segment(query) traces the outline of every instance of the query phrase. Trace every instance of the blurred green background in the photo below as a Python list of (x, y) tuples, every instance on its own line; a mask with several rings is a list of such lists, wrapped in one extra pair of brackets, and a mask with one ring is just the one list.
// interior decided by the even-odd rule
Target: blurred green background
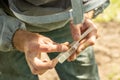
[(109, 7), (106, 8), (103, 13), (98, 16), (97, 17), (95, 20), (95, 21), (100, 22), (105, 22), (114, 21), (112, 20), (119, 22), (120, 22), (120, 0), (110, 0), (111, 3), (110, 3)]

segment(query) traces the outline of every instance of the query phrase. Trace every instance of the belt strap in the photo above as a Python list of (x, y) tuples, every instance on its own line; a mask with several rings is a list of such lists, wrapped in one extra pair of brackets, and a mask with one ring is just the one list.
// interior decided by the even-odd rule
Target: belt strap
[[(75, 7), (72, 8), (75, 10), (75, 12), (78, 10), (78, 11), (82, 11), (82, 12), (74, 13), (73, 10), (71, 9), (67, 11), (61, 12), (60, 13), (52, 14), (52, 15), (45, 15), (45, 16), (27, 16), (27, 15), (25, 15), (20, 12), (19, 12), (19, 10), (16, 8), (16, 6), (13, 4), (13, 0), (8, 0), (10, 5), (10, 8), (16, 17), (19, 18), (20, 20), (24, 21), (30, 24), (47, 24), (47, 23), (54, 23), (54, 22), (59, 22), (59, 21), (67, 20), (70, 19), (70, 14), (73, 14), (76, 15), (77, 14), (78, 15), (78, 13), (81, 13), (81, 14), (89, 11), (94, 9), (102, 5), (102, 4), (105, 3), (107, 0), (91, 0), (89, 1), (83, 5), (81, 4), (81, 2), (79, 2), (79, 0), (71, 0), (73, 2), (73, 1), (79, 2), (81, 4), (81, 6), (79, 6), (79, 7), (78, 6), (75, 6), (75, 3), (72, 3), (73, 6), (75, 6)], [(78, 21), (83, 22), (81, 20), (83, 20), (83, 18), (82, 15), (80, 17), (79, 19), (81, 19), (81, 20), (78, 20), (76, 19), (75, 23), (78, 23)], [(82, 10), (79, 9), (78, 8), (82, 8), (83, 7), (83, 9)], [(78, 8), (75, 9), (75, 7), (78, 7)], [(85, 9), (83, 10), (83, 9)], [(79, 14), (80, 15), (80, 14)], [(76, 16), (75, 16), (76, 17)], [(77, 17), (78, 17), (78, 16)]]
[(82, 23), (83, 21), (84, 15), (84, 11), (83, 8), (84, 10), (83, 5), (83, 0), (71, 0), (73, 12), (73, 16), (74, 24)]

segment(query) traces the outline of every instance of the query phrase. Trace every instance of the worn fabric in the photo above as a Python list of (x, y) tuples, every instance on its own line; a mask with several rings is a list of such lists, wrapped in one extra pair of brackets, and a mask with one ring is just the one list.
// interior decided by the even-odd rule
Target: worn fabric
[(29, 68), (25, 59), (25, 57), (24, 53), (22, 53), (17, 51), (14, 51), (10, 52), (0, 52), (0, 80), (38, 80), (38, 77), (32, 74)]
[[(27, 27), (27, 29), (31, 31), (42, 32), (54, 30), (62, 27), (70, 20), (68, 19), (59, 21), (58, 23), (57, 21), (58, 19), (51, 16), (52, 17), (47, 19), (47, 17), (45, 17), (45, 21), (43, 18), (40, 17), (42, 16), (54, 14), (54, 15), (61, 12), (62, 13), (64, 11), (68, 10), (71, 6), (70, 0), (61, 0), (57, 1), (59, 0), (51, 1), (52, 0), (48, 1), (50, 2), (44, 3), (44, 0), (43, 3), (41, 5), (37, 6), (33, 4), (31, 4), (32, 2), (34, 3), (35, 1), (32, 1), (30, 0), (30, 4), (29, 1), (29, 0), (28, 1), (27, 3), (27, 1), (23, 0), (9, 0), (9, 3), (10, 7), (17, 18), (29, 24), (32, 27)], [(100, 2), (100, 6), (99, 4), (98, 8), (95, 8), (94, 13), (94, 17), (96, 16), (104, 10), (105, 6), (108, 6), (105, 4), (101, 4), (101, 2), (105, 2), (105, 0), (103, 1), (101, 0)], [(89, 1), (89, 0), (84, 0), (85, 5), (90, 2)], [(56, 21), (57, 22), (50, 23), (52, 20), (52, 19)], [(86, 6), (89, 8), (89, 6), (92, 8), (90, 5)], [(60, 19), (60, 17), (58, 14), (58, 18)], [(41, 23), (45, 23), (47, 24), (43, 24)], [(40, 0), (36, 0), (38, 1)], [(94, 2), (93, 0), (92, 2)], [(108, 3), (107, 1), (106, 3)], [(41, 0), (40, 1), (41, 3)], [(82, 10), (81, 11), (82, 13)], [(47, 23), (46, 22), (49, 22)]]
[[(43, 5), (37, 6), (30, 3), (24, 0), (9, 0), (9, 4), (10, 6), (14, 6), (17, 12), (19, 12), (19, 14), (27, 16), (35, 17), (35, 21), (37, 17), (42, 16), (53, 14), (58, 13), (64, 11), (68, 8), (70, 7), (70, 0), (56, 0), (56, 1), (52, 3), (51, 0), (50, 1), (49, 3)], [(68, 23), (69, 20), (64, 20), (59, 22), (44, 24), (39, 24), (36, 22), (32, 23), (27, 20), (28, 21), (23, 21), (27, 23), (28, 26), (29, 24), (29, 28), (27, 25), (26, 28), (27, 26), (27, 30), (31, 31), (40, 32), (45, 32), (54, 30), (59, 28), (64, 27), (65, 24)], [(32, 18), (31, 21), (33, 21)], [(19, 17), (18, 19), (20, 19)]]
[(31, 3), (32, 4), (36, 5), (37, 6), (42, 5), (47, 3), (57, 1), (55, 0), (25, 0)]
[(12, 38), (14, 34), (17, 29), (25, 29), (25, 27), (24, 23), (23, 23), (19, 20), (15, 18), (8, 16), (4, 13), (2, 9), (0, 9), (0, 51), (6, 51), (4, 52), (10, 51), (14, 49), (12, 43)]

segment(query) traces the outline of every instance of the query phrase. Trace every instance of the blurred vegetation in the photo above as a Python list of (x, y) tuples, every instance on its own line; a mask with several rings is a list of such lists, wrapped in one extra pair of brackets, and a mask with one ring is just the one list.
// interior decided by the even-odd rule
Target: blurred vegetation
[(110, 5), (105, 9), (103, 13), (96, 17), (95, 21), (100, 22), (105, 22), (114, 21), (112, 20), (120, 22), (120, 0), (110, 0)]

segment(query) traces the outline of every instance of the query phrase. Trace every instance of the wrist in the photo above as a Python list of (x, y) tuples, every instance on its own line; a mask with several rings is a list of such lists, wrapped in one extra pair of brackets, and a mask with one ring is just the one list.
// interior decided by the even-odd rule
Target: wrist
[(17, 30), (14, 35), (13, 38), (13, 45), (17, 50), (24, 51), (23, 45), (25, 42), (25, 37), (24, 39), (25, 35), (26, 35), (24, 30)]
[(36, 38), (34, 37), (38, 37), (38, 34), (37, 33), (33, 33), (28, 31), (22, 30), (18, 30), (14, 33), (16, 34), (13, 36), (13, 46), (18, 50), (24, 52), (26, 50), (24, 50), (26, 46), (26, 44), (31, 40)]

